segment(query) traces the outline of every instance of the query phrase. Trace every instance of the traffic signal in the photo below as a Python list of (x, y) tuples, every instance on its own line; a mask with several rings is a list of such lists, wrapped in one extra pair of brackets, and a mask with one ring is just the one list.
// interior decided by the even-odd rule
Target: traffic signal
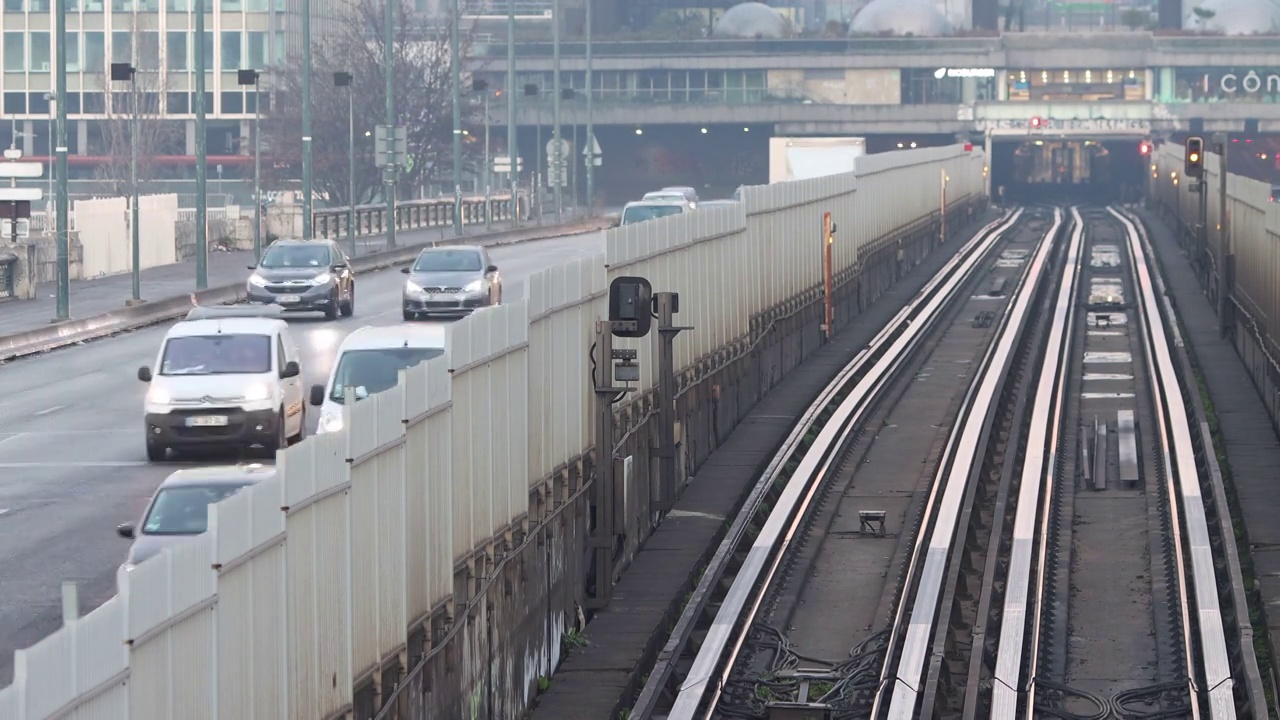
[(1030, 118), (1029, 125), (1031, 129), (1041, 129), (1044, 125), (1044, 120), (1038, 116), (1034, 116)]
[(1186, 139), (1185, 144), (1185, 162), (1184, 171), (1186, 176), (1190, 177), (1199, 178), (1203, 176), (1204, 168), (1204, 141), (1202, 137), (1196, 136), (1191, 136)]
[(1151, 142), (1146, 140), (1140, 141), (1139, 149), (1140, 155), (1147, 156), (1151, 154), (1153, 150), (1153, 146)]

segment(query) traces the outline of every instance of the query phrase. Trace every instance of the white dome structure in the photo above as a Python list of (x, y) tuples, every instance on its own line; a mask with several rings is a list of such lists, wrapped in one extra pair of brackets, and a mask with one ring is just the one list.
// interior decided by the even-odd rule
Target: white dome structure
[(953, 33), (953, 26), (931, 0), (873, 0), (854, 17), (850, 30), (850, 35), (870, 35), (891, 34), (901, 36), (936, 37)]
[[(1188, 10), (1183, 23), (1184, 29), (1223, 33), (1229, 35), (1271, 34), (1280, 32), (1280, 6), (1272, 0), (1200, 0), (1193, 9)], [(1196, 8), (1212, 13), (1211, 17), (1205, 18), (1195, 12)]]
[(722, 37), (751, 38), (782, 38), (788, 35), (791, 29), (788, 21), (773, 8), (761, 2), (747, 2), (729, 8), (719, 19), (714, 26), (712, 35)]

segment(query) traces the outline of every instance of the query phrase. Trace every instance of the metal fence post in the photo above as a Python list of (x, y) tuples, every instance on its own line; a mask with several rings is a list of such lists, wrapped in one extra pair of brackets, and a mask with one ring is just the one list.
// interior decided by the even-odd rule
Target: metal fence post
[(673, 506), (677, 495), (676, 450), (675, 431), (675, 375), (673, 346), (675, 337), (683, 330), (692, 330), (692, 327), (673, 326), (673, 316), (679, 312), (679, 294), (672, 292), (655, 293), (659, 334), (658, 353), (659, 431), (658, 447), (655, 453), (659, 460), (660, 484), (657, 506), (658, 512), (669, 512)]

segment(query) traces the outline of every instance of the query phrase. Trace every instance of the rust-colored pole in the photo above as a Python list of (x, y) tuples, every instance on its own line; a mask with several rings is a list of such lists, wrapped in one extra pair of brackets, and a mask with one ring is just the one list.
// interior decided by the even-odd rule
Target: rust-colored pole
[(832, 230), (831, 212), (824, 212), (823, 219), (823, 271), (824, 293), (824, 327), (827, 339), (830, 340), (834, 334), (833, 276), (832, 263), (832, 250), (834, 234)]

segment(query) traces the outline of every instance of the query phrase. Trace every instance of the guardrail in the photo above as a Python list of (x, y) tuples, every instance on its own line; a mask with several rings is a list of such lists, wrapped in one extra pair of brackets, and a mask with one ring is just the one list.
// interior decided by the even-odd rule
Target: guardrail
[[(815, 347), (810, 325), (760, 318), (784, 306), (808, 321), (820, 283), (818, 234), (807, 255), (796, 228), (817, 228), (828, 211), (843, 233), (832, 250), (834, 274), (866, 300), (891, 282), (895, 258), (889, 255), (874, 276), (857, 277), (872, 252), (923, 222), (940, 228), (938, 199), (917, 189), (951, 177), (948, 213), (967, 213), (982, 200), (984, 156), (955, 146), (861, 157), (853, 173), (743, 190), (743, 202), (606, 231), (606, 252), (533, 274), (525, 298), (448, 325), (448, 355), (406, 371), (395, 388), (344, 406), (344, 427), (278, 453), (278, 475), (210, 508), (210, 531), (118, 576), (120, 594), (15, 658), (15, 684), (0, 691), (0, 717), (28, 720), (81, 711), (108, 717), (181, 717), (198, 708), (217, 718), (371, 716), (520, 717), (540, 683), (560, 664), (561, 640), (575, 623), (589, 579), (582, 562), (595, 517), (598, 547), (617, 547), (616, 566), (596, 581), (598, 597), (608, 598), (613, 578), (653, 528), (649, 462), (655, 419), (654, 337), (614, 341), (616, 350), (634, 350), (642, 367), (630, 400), (616, 407), (614, 438), (594, 438), (589, 378), (609, 366), (593, 358), (594, 322), (605, 313), (609, 280), (634, 274), (650, 278), (655, 290), (681, 294), (681, 323), (695, 326), (674, 345), (680, 465), (686, 479), (759, 396)], [(619, 467), (614, 492), (595, 494), (593, 446)]]
[[(448, 226), (452, 224), (454, 208), (458, 203), (452, 197), (398, 202), (395, 209), (395, 224), (397, 231)], [(462, 223), (467, 226), (486, 223), (486, 210), (490, 222), (503, 222), (511, 219), (511, 195), (471, 196), (461, 199)], [(348, 207), (319, 209), (313, 212), (313, 235), (317, 238), (336, 240), (350, 237)], [(355, 206), (354, 219), (357, 236), (386, 234), (389, 225), (385, 204)], [(522, 192), (518, 197), (521, 218), (527, 214), (528, 199)]]

